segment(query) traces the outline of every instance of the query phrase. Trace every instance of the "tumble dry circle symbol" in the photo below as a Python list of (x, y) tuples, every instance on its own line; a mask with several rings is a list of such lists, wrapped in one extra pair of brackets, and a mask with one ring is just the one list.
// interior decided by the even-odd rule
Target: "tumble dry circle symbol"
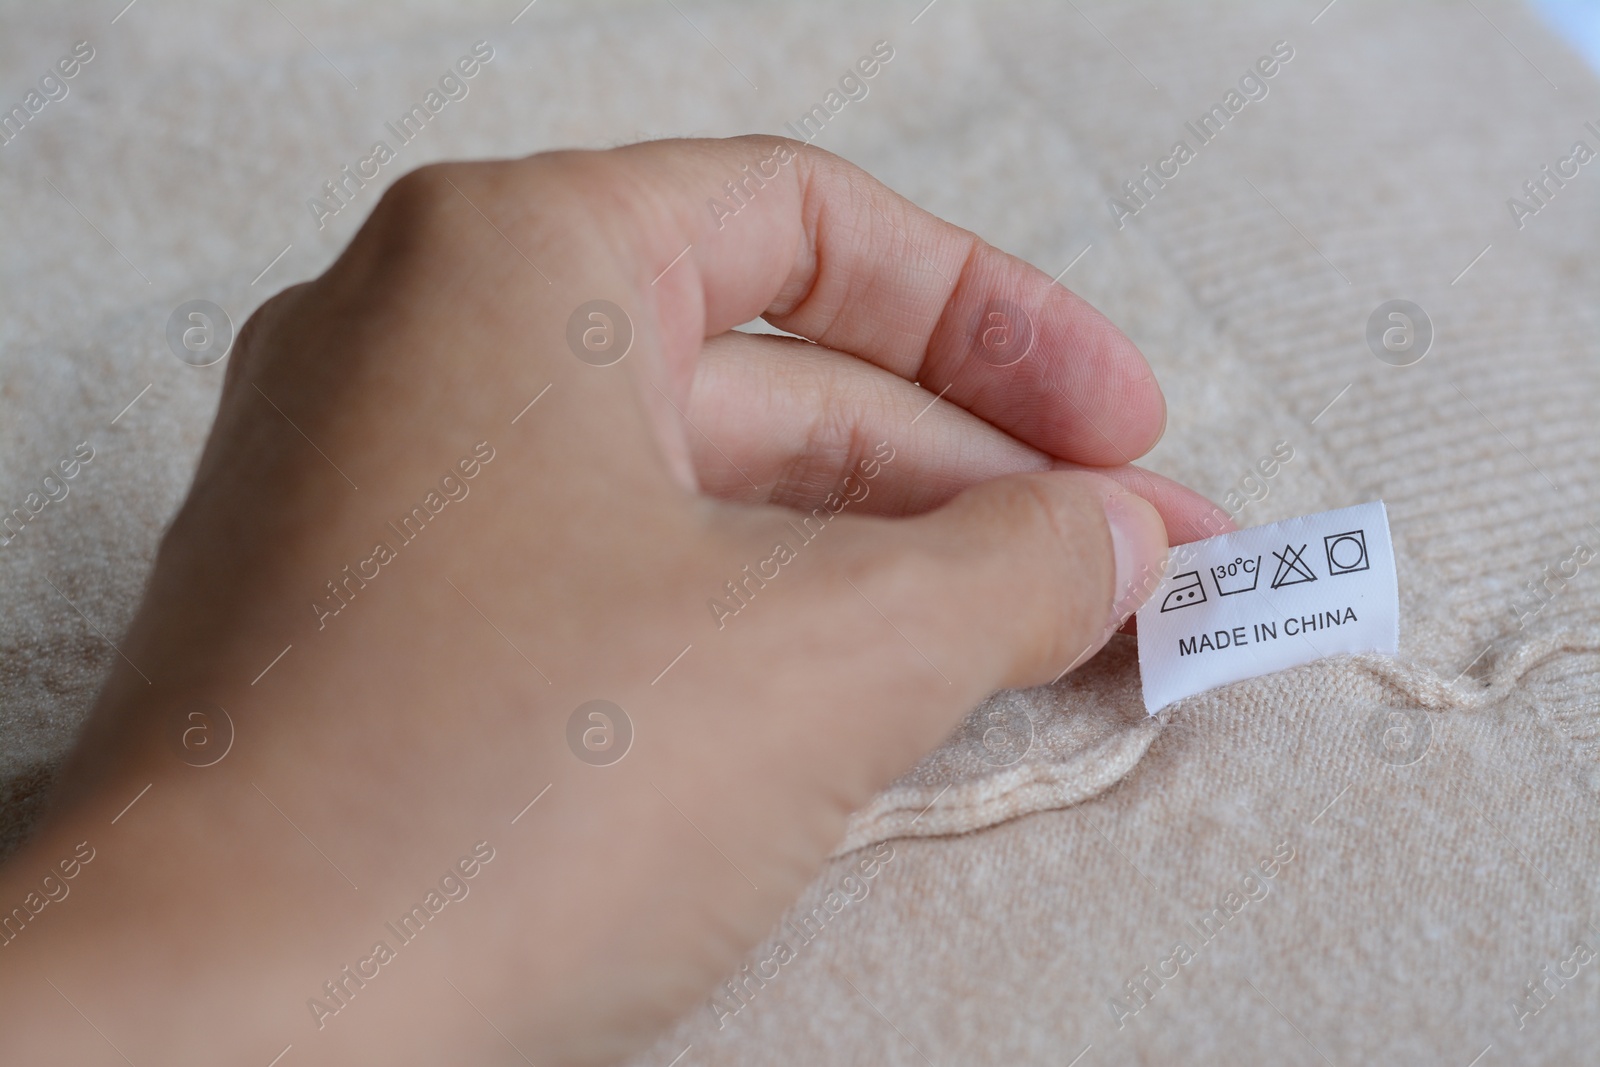
[(1317, 581), (1316, 576), (1302, 558), (1302, 554), (1308, 545), (1303, 543), (1297, 550), (1287, 543), (1281, 552), (1274, 551), (1273, 555), (1279, 561), (1270, 588), (1276, 589), (1286, 586)]
[(566, 328), (566, 339), (570, 350), (582, 361), (595, 367), (606, 367), (618, 362), (628, 354), (635, 335), (630, 318), (620, 306), (608, 300), (591, 300), (577, 307), (569, 317)]
[(1325, 551), (1330, 575), (1335, 575), (1368, 570), (1370, 566), (1365, 539), (1364, 530), (1355, 530), (1338, 534), (1325, 536)]

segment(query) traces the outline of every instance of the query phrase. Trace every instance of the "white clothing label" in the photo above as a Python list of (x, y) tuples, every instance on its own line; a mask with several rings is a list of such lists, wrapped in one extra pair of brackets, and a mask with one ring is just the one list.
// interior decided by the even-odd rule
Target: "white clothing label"
[(1368, 652), (1396, 655), (1398, 634), (1398, 596), (1395, 564), (1384, 503), (1376, 501), (1221, 535), (1172, 549), (1165, 579), (1137, 614), (1137, 635), (1144, 701), (1149, 715), (1191, 694), (1338, 654)]

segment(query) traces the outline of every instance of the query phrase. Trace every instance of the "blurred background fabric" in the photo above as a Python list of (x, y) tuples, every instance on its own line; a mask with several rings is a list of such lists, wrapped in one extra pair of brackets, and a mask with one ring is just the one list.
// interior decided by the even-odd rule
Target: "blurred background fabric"
[[(168, 341), (169, 320), (186, 301), (213, 301), (237, 328), (272, 292), (324, 270), (396, 176), (429, 161), (676, 137), (785, 132), (882, 40), (894, 57), (814, 138), (916, 202), (1038, 266), (1106, 312), (1148, 355), (1169, 398), (1167, 437), (1143, 463), (1226, 503), (1244, 526), (1382, 497), (1391, 514), (1401, 593), (1400, 657), (1328, 660), (1188, 699), (1151, 721), (1138, 704), (1137, 658), (1127, 637), (1055, 687), (996, 695), (939, 750), (855, 817), (839, 854), (741, 972), (636, 1063), (995, 1063), (1570, 1064), (1594, 1062), (1600, 1038), (1600, 967), (1576, 946), (1600, 951), (1600, 566), (1600, 331), (1600, 165), (1574, 159), (1578, 141), (1600, 151), (1594, 14), (1569, 3), (1430, 2), (858, 3), (748, 4), (727, 0), (261, 3), (98, 0), (70, 7), (0, 3), (0, 110), (14, 107), (84, 41), (93, 55), (0, 146), (0, 508), (31, 515), (0, 547), (0, 838), (7, 851), (28, 831), (133, 613), (162, 531), (188, 488), (227, 363), (184, 363)], [(335, 213), (326, 189), (481, 40), (494, 58)], [(1432, 345), (1410, 366), (1381, 360), (1366, 341), (1370, 316), (1393, 298), (1424, 309)], [(40, 507), (27, 503), (82, 445), (93, 457)], [(1210, 139), (1185, 132), (1236, 90), (1243, 102)], [(1161, 184), (1145, 178), (1183, 137), (1194, 155)], [(888, 850), (863, 892), (837, 889), (865, 856)], [(1254, 472), (1281, 442), (1294, 454), (1270, 479)]]

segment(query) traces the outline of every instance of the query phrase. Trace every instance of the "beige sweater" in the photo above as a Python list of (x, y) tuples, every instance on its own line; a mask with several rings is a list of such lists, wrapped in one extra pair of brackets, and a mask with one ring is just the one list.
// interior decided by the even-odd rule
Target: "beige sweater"
[[(851, 60), (885, 38), (896, 58), (817, 138), (924, 205), (1051, 272), (1109, 313), (1151, 357), (1171, 402), (1168, 436), (1147, 463), (1238, 507), (1245, 525), (1382, 497), (1392, 518), (1402, 600), (1399, 659), (1325, 661), (1189, 699), (1146, 721), (1128, 638), (1054, 688), (996, 696), (947, 744), (855, 819), (839, 856), (747, 964), (638, 1064), (831, 1063), (1580, 1064), (1600, 1057), (1600, 818), (1600, 582), (1588, 557), (1600, 551), (1600, 385), (1592, 295), (1600, 274), (1600, 174), (1571, 161), (1576, 140), (1600, 151), (1600, 99), (1593, 77), (1521, 9), (1503, 4), (1229, 3), (857, 5), (840, 2), (773, 10), (721, 3), (615, 5), (603, 9), (475, 3), (293, 7), (302, 35), (269, 6), (162, 2), (116, 11), (0, 7), (0, 107), (16, 103), (84, 39), (94, 54), (0, 151), (0, 506), (31, 515), (0, 551), (0, 833), (9, 849), (26, 829), (102, 677), (199, 452), (224, 367), (189, 368), (166, 349), (166, 319), (183, 300), (215, 300), (239, 324), (271, 291), (323, 268), (393, 176), (428, 160), (669, 135), (781, 130), (825, 94)], [(479, 38), (496, 57), (345, 210), (326, 218), (306, 203)], [(1435, 331), (1427, 357), (1407, 368), (1380, 363), (1364, 339), (1372, 310), (1396, 297), (1422, 305)], [(1294, 454), (1269, 481), (1249, 473), (1283, 442)]]

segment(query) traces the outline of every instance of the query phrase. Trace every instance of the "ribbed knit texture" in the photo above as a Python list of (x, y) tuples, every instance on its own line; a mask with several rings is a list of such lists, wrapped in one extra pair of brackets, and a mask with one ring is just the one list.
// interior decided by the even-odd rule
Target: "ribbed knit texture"
[[(0, 558), (0, 844), (24, 834), (115, 652), (160, 538), (188, 483), (225, 367), (186, 368), (166, 350), (162, 329), (176, 304), (199, 296), (225, 305), (237, 325), (273, 290), (322, 270), (378, 197), (376, 186), (319, 232), (303, 203), (476, 38), (494, 41), (498, 58), (384, 176), (439, 158), (610, 144), (651, 136), (777, 131), (816, 102), (854, 58), (885, 37), (897, 58), (818, 138), (923, 205), (1055, 274), (1089, 248), (1062, 279), (1127, 329), (1156, 366), (1172, 411), (1166, 439), (1144, 462), (1222, 500), (1279, 440), (1296, 455), (1239, 516), (1248, 525), (1382, 497), (1392, 519), (1402, 598), (1401, 656), (1325, 661), (1189, 699), (1152, 722), (1139, 709), (1136, 658), (1125, 637), (1058, 687), (998, 696), (852, 822), (842, 853), (893, 837), (894, 859), (722, 1026), (708, 999), (637, 1063), (721, 1063), (1290, 1064), (1587, 1064), (1600, 1044), (1600, 962), (1587, 965), (1518, 1030), (1513, 1005), (1582, 938), (1600, 951), (1600, 845), (1600, 560), (1518, 622), (1517, 604), (1582, 541), (1600, 550), (1600, 370), (1596, 355), (1600, 163), (1590, 164), (1518, 231), (1505, 202), (1600, 120), (1595, 80), (1520, 8), (1500, 3), (1315, 3), (971, 4), (902, 5), (679, 3), (727, 60), (669, 5), (535, 6), (509, 27), (516, 4), (339, 4), (292, 9), (326, 59), (268, 6), (161, 2), (115, 13), (11, 4), (0, 10), (5, 105), (80, 38), (98, 55), (0, 158), (0, 488), (10, 509), (80, 440), (97, 458)], [(1106, 204), (1283, 39), (1296, 53), (1227, 127), (1119, 230)], [(1420, 303), (1437, 330), (1431, 353), (1412, 368), (1379, 364), (1363, 340), (1368, 315), (1392, 297)], [(1281, 843), (1295, 856), (1203, 945), (1189, 928)], [(1416, 764), (1385, 763), (1375, 736), (1422, 716), (1432, 740)], [(823, 872), (789, 918), (812, 913), (862, 853), (847, 853)], [(1182, 938), (1197, 952), (1170, 980), (1149, 979)], [(1127, 982), (1144, 982), (1148, 1003), (1133, 1013)]]

